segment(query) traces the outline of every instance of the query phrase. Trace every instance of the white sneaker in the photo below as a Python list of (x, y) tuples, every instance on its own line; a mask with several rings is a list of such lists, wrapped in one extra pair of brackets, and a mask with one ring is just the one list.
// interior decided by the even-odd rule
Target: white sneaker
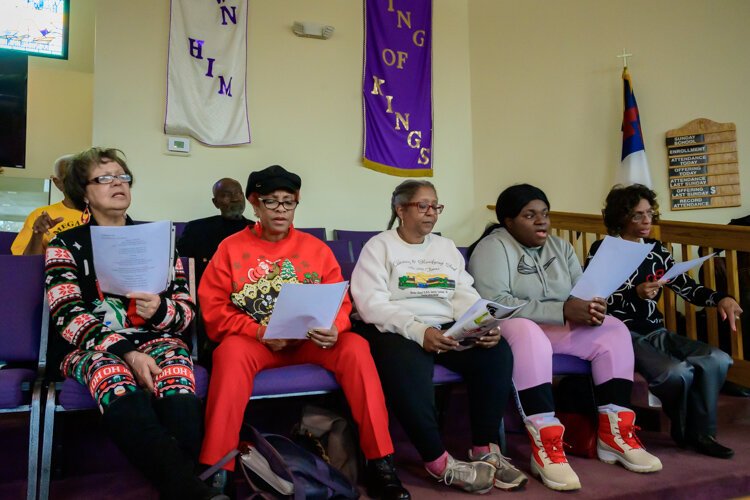
[(542, 425), (538, 428), (528, 420), (525, 425), (532, 443), (531, 472), (536, 477), (540, 477), (544, 485), (553, 490), (576, 490), (581, 488), (580, 480), (569, 464), (564, 452), (562, 438), (564, 431), (564, 426), (555, 418), (552, 423)]
[(446, 468), (442, 475), (438, 476), (427, 470), (430, 475), (447, 485), (456, 487), (468, 492), (483, 493), (489, 492), (493, 487), (494, 483), (495, 467), (483, 461), (470, 462), (466, 462), (455, 460), (452, 456), (448, 455)]
[(619, 462), (627, 469), (634, 472), (644, 473), (655, 472), (662, 469), (662, 464), (658, 458), (647, 452), (635, 434), (638, 427), (634, 426), (635, 414), (632, 410), (624, 409), (619, 411), (605, 411), (599, 413), (599, 424), (597, 444), (597, 454), (599, 459), (604, 462), (613, 464)]
[(498, 445), (494, 443), (490, 443), (490, 452), (481, 456), (473, 456), (471, 449), (468, 454), (470, 460), (474, 460), (486, 462), (494, 466), (496, 470), (494, 477), (494, 486), (500, 489), (507, 490), (515, 490), (522, 487), (527, 483), (528, 479), (526, 475), (511, 464), (508, 458), (503, 456)]

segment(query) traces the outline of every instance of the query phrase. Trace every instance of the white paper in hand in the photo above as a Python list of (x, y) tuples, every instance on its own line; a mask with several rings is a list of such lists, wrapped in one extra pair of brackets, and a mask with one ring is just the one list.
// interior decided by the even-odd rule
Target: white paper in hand
[(327, 284), (310, 284), (284, 283), (275, 302), (274, 309), (264, 334), (264, 339), (305, 339), (308, 329), (319, 328), (329, 329), (333, 324), (338, 313), (348, 287), (348, 281), (339, 283)]
[(571, 291), (570, 295), (586, 300), (591, 300), (597, 297), (606, 298), (616, 291), (634, 272), (653, 248), (656, 243), (637, 243), (614, 237), (606, 236), (596, 253), (588, 265), (585, 271)]
[(716, 255), (716, 253), (713, 253), (706, 256), (683, 262), (676, 263), (661, 277), (659, 281), (668, 281), (675, 278), (679, 275), (687, 272), (693, 268), (702, 265), (707, 260)]
[(159, 221), (150, 223), (122, 226), (91, 226), (91, 237), (94, 266), (101, 291), (108, 294), (123, 295), (132, 292), (144, 292), (158, 294), (165, 290), (170, 280), (173, 257), (173, 229), (171, 221)]

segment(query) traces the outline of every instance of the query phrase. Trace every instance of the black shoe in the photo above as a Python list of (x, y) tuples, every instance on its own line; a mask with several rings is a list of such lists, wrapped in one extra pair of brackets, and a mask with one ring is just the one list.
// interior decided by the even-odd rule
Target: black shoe
[(727, 395), (737, 397), (750, 397), (750, 388), (728, 381), (726, 381), (723, 385), (721, 389), (721, 393)]
[(396, 473), (392, 455), (389, 455), (385, 457), (368, 461), (367, 468), (367, 494), (372, 498), (387, 500), (407, 500), (411, 499), (409, 492), (404, 488)]
[(713, 457), (726, 459), (731, 458), (734, 454), (733, 450), (718, 443), (714, 437), (710, 435), (700, 435), (691, 441), (692, 447), (699, 453)]

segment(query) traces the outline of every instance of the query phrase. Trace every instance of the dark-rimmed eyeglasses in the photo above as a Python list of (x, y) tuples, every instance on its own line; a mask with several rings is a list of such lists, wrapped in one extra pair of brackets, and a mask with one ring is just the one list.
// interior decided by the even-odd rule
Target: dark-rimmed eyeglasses
[(290, 200), (280, 201), (276, 199), (272, 198), (258, 198), (261, 203), (268, 209), (273, 210), (279, 207), (279, 205), (283, 206), (285, 210), (290, 211), (295, 209), (298, 205), (300, 201), (294, 200)]
[(431, 207), (437, 214), (441, 214), (445, 206), (441, 204), (432, 204), (425, 202), (409, 202), (402, 205), (405, 206), (415, 206), (419, 213), (426, 213)]
[(132, 176), (128, 174), (122, 174), (118, 175), (104, 175), (93, 178), (88, 181), (89, 184), (109, 184), (113, 183), (115, 179), (119, 180), (123, 183), (131, 184), (132, 180)]
[(649, 210), (645, 212), (638, 212), (631, 215), (630, 220), (635, 223), (640, 223), (643, 219), (647, 217), (651, 222), (661, 214), (657, 211)]

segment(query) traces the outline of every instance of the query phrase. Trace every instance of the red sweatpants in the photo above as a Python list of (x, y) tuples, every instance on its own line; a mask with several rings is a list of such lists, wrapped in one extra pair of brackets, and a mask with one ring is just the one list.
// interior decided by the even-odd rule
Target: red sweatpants
[[(347, 331), (339, 333), (338, 341), (332, 348), (325, 350), (309, 341), (278, 352), (273, 352), (251, 337), (235, 335), (224, 338), (213, 354), (213, 369), (208, 395), (206, 415), (206, 429), (199, 462), (206, 464), (214, 464), (231, 450), (237, 447), (245, 408), (252, 392), (255, 375), (265, 369), (297, 364), (310, 363), (320, 365), (334, 374), (345, 395), (359, 429), (361, 449), (367, 459), (379, 458), (394, 453), (388, 427), (388, 416), (380, 381), (366, 341), (360, 336)], [(224, 468), (228, 470), (234, 470), (234, 461), (230, 461)]]

